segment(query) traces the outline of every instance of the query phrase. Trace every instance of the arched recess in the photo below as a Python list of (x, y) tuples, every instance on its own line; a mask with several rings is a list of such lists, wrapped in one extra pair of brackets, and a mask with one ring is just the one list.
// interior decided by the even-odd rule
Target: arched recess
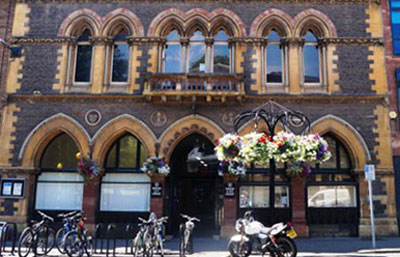
[[(316, 28), (319, 32), (318, 37), (337, 37), (337, 33), (336, 28), (334, 24), (328, 16), (321, 12), (317, 10), (313, 9), (308, 9), (301, 12), (295, 16), (293, 20), (294, 34), (295, 37), (300, 37), (304, 35), (306, 30), (312, 27)], [(313, 32), (316, 33), (316, 31)]]
[(135, 14), (128, 10), (123, 8), (119, 8), (107, 14), (103, 19), (103, 25), (101, 29), (101, 36), (108, 36), (111, 34), (115, 27), (121, 24), (125, 25), (129, 30), (129, 34), (142, 37), (144, 36), (144, 28), (142, 23), (138, 17)]
[(266, 35), (265, 30), (273, 28), (277, 29), (280, 35), (288, 37), (292, 36), (293, 26), (293, 20), (291, 16), (283, 11), (275, 8), (270, 8), (272, 9), (268, 9), (256, 17), (252, 24), (250, 28), (250, 36), (255, 37), (262, 37)]
[(189, 115), (175, 122), (168, 127), (159, 138), (160, 146), (160, 155), (166, 157), (166, 161), (168, 162), (174, 149), (179, 142), (184, 138), (190, 134), (194, 133), (198, 133), (205, 136), (211, 141), (215, 143), (217, 139), (223, 136), (225, 132), (213, 121), (203, 116), (197, 115)]
[(369, 151), (368, 147), (364, 139), (359, 133), (351, 124), (344, 120), (336, 116), (332, 115), (327, 115), (317, 120), (312, 123), (311, 128), (312, 132), (315, 133), (324, 134), (330, 132), (334, 134), (345, 146), (349, 152), (351, 158), (353, 163), (356, 170), (363, 170), (365, 165), (371, 160), (371, 155)]
[(70, 136), (75, 142), (81, 153), (86, 154), (90, 153), (90, 137), (82, 125), (74, 119), (62, 113), (59, 113), (44, 120), (35, 127), (26, 138), (22, 146), (18, 157), (22, 162), (22, 167), (38, 167), (42, 153), (50, 141), (55, 137), (61, 133), (64, 132)]
[(185, 30), (190, 27), (198, 21), (203, 24), (207, 27), (208, 33), (218, 24), (216, 23), (221, 23), (225, 26), (231, 28), (229, 29), (233, 32), (233, 36), (240, 37), (246, 36), (245, 26), (243, 22), (238, 15), (230, 10), (222, 8), (217, 9), (211, 12), (209, 12), (203, 9), (199, 8), (192, 9), (186, 12), (179, 9), (174, 8), (170, 8), (158, 14), (152, 21), (147, 32), (147, 36), (162, 36), (162, 32), (164, 31), (164, 27), (168, 26), (171, 19), (176, 23), (177, 23)]
[(105, 158), (106, 154), (111, 145), (117, 138), (126, 133), (130, 133), (136, 137), (144, 146), (149, 156), (154, 156), (156, 151), (155, 148), (156, 141), (156, 137), (149, 127), (145, 123), (131, 115), (127, 114), (123, 114), (109, 121), (100, 128), (93, 137), (92, 141), (93, 143), (93, 157), (99, 164), (102, 168)]
[(73, 36), (78, 28), (78, 30), (83, 25), (87, 25), (92, 31), (94, 36), (99, 35), (100, 29), (102, 25), (102, 20), (100, 16), (94, 11), (86, 8), (82, 8), (72, 13), (66, 18), (64, 20), (61, 25), (59, 29), (58, 36)]

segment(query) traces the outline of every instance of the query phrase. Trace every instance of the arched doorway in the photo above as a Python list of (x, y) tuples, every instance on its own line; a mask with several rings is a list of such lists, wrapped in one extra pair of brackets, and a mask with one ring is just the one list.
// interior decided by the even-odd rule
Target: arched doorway
[(220, 195), (220, 186), (223, 180), (218, 176), (217, 165), (188, 165), (187, 159), (190, 152), (195, 146), (200, 146), (205, 155), (209, 155), (214, 154), (214, 145), (209, 139), (199, 134), (195, 133), (186, 137), (178, 143), (173, 152), (170, 160), (171, 172), (166, 181), (166, 187), (165, 208), (164, 213), (170, 217), (170, 221), (168, 225), (168, 233), (177, 234), (179, 225), (182, 220), (180, 214), (182, 213), (197, 217), (202, 221), (197, 225), (195, 233), (202, 235), (219, 234), (221, 222), (221, 217), (222, 203), (223, 199)]

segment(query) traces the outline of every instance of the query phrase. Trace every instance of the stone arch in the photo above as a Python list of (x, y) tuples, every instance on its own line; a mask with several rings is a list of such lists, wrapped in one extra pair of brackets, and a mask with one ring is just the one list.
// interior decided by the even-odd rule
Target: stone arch
[(144, 28), (142, 23), (136, 15), (130, 11), (124, 8), (119, 8), (110, 12), (102, 19), (103, 23), (101, 30), (101, 36), (109, 36), (113, 29), (120, 24), (122, 24), (128, 28), (131, 36), (144, 36)]
[(208, 138), (211, 142), (215, 143), (217, 139), (223, 136), (225, 132), (222, 128), (213, 121), (203, 116), (197, 115), (190, 115), (176, 121), (169, 126), (163, 133), (159, 138), (160, 146), (160, 155), (165, 157), (168, 163), (172, 153), (177, 144), (185, 137), (193, 133), (198, 133)]
[(313, 133), (325, 134), (329, 132), (335, 135), (345, 146), (349, 153), (352, 160), (353, 165), (356, 170), (363, 170), (365, 165), (371, 160), (371, 155), (369, 151), (368, 147), (365, 141), (358, 131), (349, 123), (341, 118), (333, 115), (326, 115), (315, 121), (311, 125), (311, 129)]
[(304, 33), (307, 28), (311, 27), (315, 28), (319, 30), (319, 37), (337, 37), (337, 33), (335, 25), (329, 17), (323, 13), (317, 10), (311, 8), (297, 14), (293, 20), (294, 36), (299, 37), (303, 36)]
[(176, 8), (170, 8), (158, 14), (152, 21), (148, 29), (147, 34), (149, 36), (162, 36), (162, 32), (164, 27), (168, 26), (170, 20), (173, 20), (181, 26), (185, 30), (192, 25), (198, 21), (203, 24), (207, 29), (210, 34), (210, 30), (214, 27), (216, 23), (223, 22), (225, 26), (229, 25), (230, 28), (235, 36), (241, 37), (246, 36), (245, 26), (243, 22), (238, 15), (228, 9), (220, 8), (213, 11), (209, 12), (203, 9), (199, 8), (192, 9), (186, 12)]
[(292, 36), (293, 24), (293, 20), (291, 16), (283, 11), (275, 8), (270, 8), (272, 9), (268, 9), (256, 17), (252, 24), (250, 28), (250, 36), (255, 37), (261, 37), (265, 36), (265, 30), (275, 26), (281, 32), (281, 36), (284, 36), (288, 37)]
[(19, 153), (18, 158), (22, 163), (20, 164), (24, 167), (38, 167), (41, 156), (45, 148), (52, 139), (63, 132), (70, 136), (74, 141), (82, 154), (88, 154), (90, 151), (90, 136), (82, 125), (77, 121), (71, 117), (62, 113), (59, 113), (44, 120), (37, 125), (29, 134), (24, 141)]
[(66, 18), (65, 18), (60, 27), (58, 33), (59, 36), (73, 36), (75, 31), (79, 26), (86, 25), (92, 30), (93, 36), (99, 35), (102, 24), (102, 20), (100, 16), (94, 11), (86, 8), (82, 8), (72, 13)]
[(120, 136), (125, 133), (130, 133), (136, 137), (143, 145), (150, 156), (154, 156), (156, 151), (155, 147), (156, 143), (156, 137), (153, 132), (144, 122), (133, 116), (128, 114), (124, 114), (110, 120), (101, 127), (92, 138), (93, 148), (93, 158), (102, 166), (104, 162), (106, 154), (112, 144)]

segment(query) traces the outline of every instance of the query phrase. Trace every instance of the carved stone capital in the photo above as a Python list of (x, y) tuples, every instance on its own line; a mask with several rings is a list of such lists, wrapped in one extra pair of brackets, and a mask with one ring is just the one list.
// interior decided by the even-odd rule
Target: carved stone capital
[(110, 37), (104, 37), (100, 36), (98, 37), (94, 36), (96, 37), (90, 37), (90, 43), (94, 45), (111, 45), (113, 43), (113, 39)]
[(158, 43), (165, 44), (166, 40), (165, 38), (161, 37), (128, 37), (128, 44), (135, 45), (143, 44), (154, 43)]

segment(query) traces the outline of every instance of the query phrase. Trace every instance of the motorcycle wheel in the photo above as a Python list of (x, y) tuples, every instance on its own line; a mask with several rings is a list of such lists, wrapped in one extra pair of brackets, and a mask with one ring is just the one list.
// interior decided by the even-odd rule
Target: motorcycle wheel
[(230, 241), (228, 245), (228, 249), (231, 257), (246, 257), (250, 255), (252, 251), (252, 246), (251, 242), (245, 242), (241, 243), (237, 241)]
[(291, 239), (287, 237), (279, 237), (276, 239), (276, 243), (278, 246), (278, 251), (281, 257), (293, 257), (297, 256), (297, 248), (294, 241)]

